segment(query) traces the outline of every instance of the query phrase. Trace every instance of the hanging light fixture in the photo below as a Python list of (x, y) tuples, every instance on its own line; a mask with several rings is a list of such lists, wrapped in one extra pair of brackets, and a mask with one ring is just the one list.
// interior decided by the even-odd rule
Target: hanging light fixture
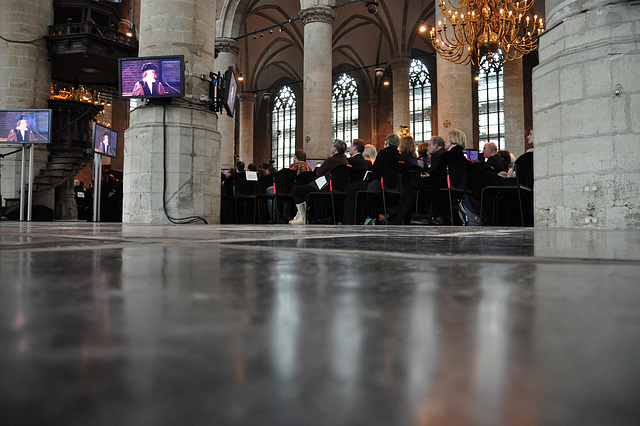
[(518, 59), (524, 55), (536, 49), (539, 35), (545, 30), (543, 20), (536, 15), (532, 18), (525, 13), (533, 6), (534, 0), (524, 0), (516, 2), (509, 0), (462, 0), (459, 8), (450, 3), (448, 8), (444, 0), (440, 0), (440, 8), (444, 16), (444, 21), (439, 21), (436, 28), (432, 28), (430, 33), (431, 43), (442, 58), (451, 62), (464, 65), (472, 63), (491, 71), (498, 70), (505, 61)]
[(239, 81), (243, 81), (244, 79), (242, 72), (239, 72), (238, 75), (237, 80)]

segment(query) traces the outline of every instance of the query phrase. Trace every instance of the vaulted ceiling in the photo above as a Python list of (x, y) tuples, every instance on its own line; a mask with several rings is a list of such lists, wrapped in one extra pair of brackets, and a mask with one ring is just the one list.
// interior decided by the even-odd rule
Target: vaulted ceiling
[[(369, 89), (372, 93), (380, 82), (374, 71), (376, 65), (386, 69), (391, 58), (399, 56), (418, 56), (434, 53), (428, 40), (428, 33), (420, 33), (419, 28), (422, 21), (433, 24), (434, 0), (380, 0), (377, 13), (371, 14), (361, 0), (328, 0), (329, 5), (336, 10), (336, 18), (333, 28), (333, 57), (331, 66), (334, 72), (358, 69), (362, 70)], [(303, 22), (298, 18), (301, 7), (301, 0), (226, 0), (219, 6), (219, 19), (217, 25), (217, 37), (236, 38), (242, 46), (237, 62), (238, 70), (245, 76), (244, 90), (257, 92), (286, 81), (295, 82), (303, 79)]]

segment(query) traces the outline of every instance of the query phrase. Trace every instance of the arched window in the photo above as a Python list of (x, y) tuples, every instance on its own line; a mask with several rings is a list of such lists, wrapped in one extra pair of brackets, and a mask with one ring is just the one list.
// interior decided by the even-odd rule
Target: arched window
[(505, 132), (504, 99), (503, 70), (501, 65), (497, 70), (487, 67), (479, 67), (478, 90), (478, 107), (479, 139), (479, 148), (481, 152), (486, 142), (494, 142), (499, 149), (505, 149)]
[(292, 162), (295, 150), (296, 128), (296, 102), (295, 95), (289, 86), (284, 86), (278, 93), (275, 99), (272, 115), (272, 158), (275, 162), (275, 166), (278, 170), (284, 167), (288, 167)]
[(353, 139), (358, 137), (358, 117), (359, 113), (357, 84), (354, 78), (345, 73), (340, 76), (333, 86), (332, 95), (332, 123), (334, 138), (341, 139), (349, 145)]
[(422, 61), (415, 59), (411, 62), (410, 73), (410, 120), (411, 132), (417, 144), (431, 139), (431, 89), (430, 76), (427, 68)]

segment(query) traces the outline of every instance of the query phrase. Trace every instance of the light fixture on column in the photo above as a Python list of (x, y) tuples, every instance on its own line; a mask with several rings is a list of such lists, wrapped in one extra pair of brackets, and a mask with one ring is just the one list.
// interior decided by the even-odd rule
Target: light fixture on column
[(385, 86), (389, 86), (390, 85), (390, 81), (389, 81), (388, 77), (385, 77), (383, 81), (383, 85)]
[(436, 28), (432, 28), (430, 34), (431, 43), (442, 58), (451, 62), (464, 65), (472, 63), (490, 71), (497, 71), (505, 61), (518, 59), (524, 55), (536, 49), (538, 37), (544, 30), (543, 19), (535, 15), (532, 20), (526, 13), (534, 4), (534, 0), (487, 0), (483, 1), (469, 0), (461, 0), (460, 7), (454, 7), (450, 2), (448, 9), (444, 0), (440, 0), (440, 8), (444, 16), (444, 21), (439, 21)]
[(237, 79), (239, 81), (243, 81), (244, 79), (243, 74), (244, 73), (240, 72), (239, 71)]
[(419, 28), (419, 31), (423, 33), (427, 31), (427, 27), (425, 22), (423, 21), (422, 20)]
[(377, 68), (375, 68), (375, 73), (376, 77), (382, 77), (384, 73), (384, 69), (379, 67)]

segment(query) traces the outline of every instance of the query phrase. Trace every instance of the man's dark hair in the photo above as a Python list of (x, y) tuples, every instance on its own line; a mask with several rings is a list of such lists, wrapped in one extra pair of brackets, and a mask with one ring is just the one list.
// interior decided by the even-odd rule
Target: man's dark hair
[(245, 163), (241, 161), (238, 161), (236, 164), (236, 168), (237, 172), (243, 172), (245, 169)]
[(251, 171), (257, 171), (257, 169), (258, 169), (256, 165), (252, 163), (250, 163), (247, 167), (248, 170)]
[(342, 155), (344, 154), (347, 148), (346, 144), (343, 140), (339, 139), (336, 139), (332, 145), (336, 148), (337, 152), (337, 154)]
[(295, 156), (299, 162), (300, 161), (305, 162), (307, 157), (306, 152), (301, 149), (297, 149), (296, 151), (295, 149)]
[(352, 143), (352, 146), (355, 146), (358, 153), (362, 154), (364, 152), (365, 146), (365, 141), (362, 139), (354, 139)]
[(440, 146), (444, 147), (445, 143), (444, 139), (442, 137), (438, 136), (434, 136), (431, 140), (431, 143), (436, 144)]

